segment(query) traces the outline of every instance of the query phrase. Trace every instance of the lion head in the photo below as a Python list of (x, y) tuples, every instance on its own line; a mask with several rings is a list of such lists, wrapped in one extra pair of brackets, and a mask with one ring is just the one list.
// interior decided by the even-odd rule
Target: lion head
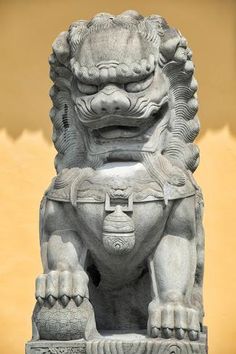
[(54, 126), (53, 140), (58, 152), (55, 162), (57, 171), (76, 166), (82, 167), (86, 166), (95, 167), (109, 159), (142, 159), (148, 163), (150, 159), (159, 160), (160, 166), (175, 166), (180, 169), (194, 171), (198, 165), (199, 153), (197, 147), (192, 143), (199, 131), (199, 122), (196, 115), (198, 107), (196, 96), (197, 84), (193, 76), (194, 67), (191, 59), (192, 55), (186, 41), (178, 31), (170, 27), (162, 17), (155, 15), (144, 17), (133, 11), (127, 11), (117, 16), (105, 13), (98, 14), (89, 21), (78, 21), (72, 24), (67, 32), (61, 33), (53, 44), (53, 53), (50, 58), (51, 76), (54, 83), (51, 92), (53, 107), (50, 115)]

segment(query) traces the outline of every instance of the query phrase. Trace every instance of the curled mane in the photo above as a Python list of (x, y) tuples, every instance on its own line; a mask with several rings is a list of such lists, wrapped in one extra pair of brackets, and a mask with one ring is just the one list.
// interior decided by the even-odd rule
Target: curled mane
[(199, 132), (200, 126), (197, 114), (198, 108), (198, 104), (196, 96), (197, 86), (197, 82), (193, 76), (194, 68), (191, 51), (187, 46), (187, 42), (178, 31), (169, 28), (165, 31), (160, 49), (160, 57), (159, 64), (162, 68), (169, 83), (169, 101), (171, 113), (171, 117), (167, 128), (168, 130), (166, 142), (163, 153), (174, 164), (193, 172), (197, 168), (199, 161), (199, 151), (197, 146), (193, 142)]

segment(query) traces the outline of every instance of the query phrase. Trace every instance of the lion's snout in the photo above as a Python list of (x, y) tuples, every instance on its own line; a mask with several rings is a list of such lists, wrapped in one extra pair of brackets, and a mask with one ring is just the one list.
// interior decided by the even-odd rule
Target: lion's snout
[(129, 110), (131, 103), (125, 92), (118, 88), (117, 86), (113, 85), (108, 85), (104, 87), (104, 89), (97, 93), (95, 97), (91, 100), (91, 107), (92, 111), (96, 113), (97, 115), (114, 114), (124, 114)]

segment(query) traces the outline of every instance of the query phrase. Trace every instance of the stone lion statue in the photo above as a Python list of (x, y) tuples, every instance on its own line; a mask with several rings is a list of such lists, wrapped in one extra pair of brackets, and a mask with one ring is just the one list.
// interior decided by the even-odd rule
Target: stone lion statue
[(44, 272), (36, 280), (36, 304), (33, 316), (33, 339), (62, 340), (99, 338), (103, 331), (147, 332), (147, 337), (185, 339), (197, 341), (202, 331), (203, 316), (202, 293), (204, 240), (202, 224), (202, 194), (192, 175), (199, 162), (199, 150), (193, 142), (199, 131), (199, 122), (197, 116), (198, 104), (196, 95), (197, 83), (193, 76), (194, 68), (191, 51), (180, 32), (170, 27), (162, 17), (155, 15), (144, 17), (134, 11), (128, 11), (116, 16), (102, 12), (88, 21), (76, 21), (56, 38), (50, 58), (50, 73), (53, 84), (50, 94), (53, 104), (50, 114), (53, 125), (53, 141), (58, 152), (55, 161), (56, 174), (41, 203), (40, 216), (41, 253)]

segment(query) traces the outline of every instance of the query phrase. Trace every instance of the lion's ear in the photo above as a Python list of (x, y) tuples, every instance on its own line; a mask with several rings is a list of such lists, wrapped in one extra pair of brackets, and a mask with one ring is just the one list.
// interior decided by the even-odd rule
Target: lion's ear
[(57, 38), (55, 40), (52, 45), (53, 52), (54, 52), (57, 59), (60, 63), (66, 65), (67, 61), (68, 62), (70, 55), (70, 47), (67, 39), (68, 37), (68, 33), (67, 31), (65, 32), (61, 32)]

